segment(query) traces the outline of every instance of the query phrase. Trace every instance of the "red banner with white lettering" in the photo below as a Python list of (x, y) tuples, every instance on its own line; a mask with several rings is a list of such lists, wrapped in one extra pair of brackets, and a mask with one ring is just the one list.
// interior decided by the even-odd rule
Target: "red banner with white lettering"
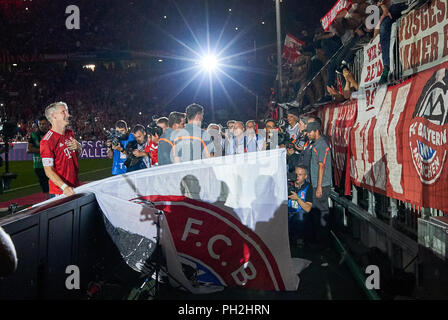
[(417, 205), (448, 211), (448, 167), (447, 160), (448, 142), (448, 62), (416, 75), (414, 79), (412, 89), (409, 95), (407, 108), (404, 123), (405, 130), (403, 138), (404, 142), (404, 166), (405, 198), (410, 202)]
[(402, 18), (400, 24), (399, 39), (400, 59), (403, 69), (403, 75), (405, 76), (426, 70), (448, 60), (448, 0), (432, 0), (421, 7), (411, 11)]
[(388, 196), (397, 199), (404, 200), (404, 192), (405, 186), (403, 176), (403, 144), (402, 137), (404, 133), (403, 126), (404, 112), (407, 101), (407, 98), (411, 88), (412, 80), (389, 88), (386, 93), (376, 114), (370, 117), (367, 121), (363, 122), (358, 121), (351, 130), (350, 153), (350, 171), (352, 182), (356, 185)]
[(447, 163), (448, 113), (448, 63), (439, 66), (421, 73), (397, 86), (389, 87), (378, 109), (377, 113), (364, 122), (357, 121), (350, 133), (350, 172), (352, 183), (375, 192), (422, 207), (433, 208), (448, 212), (448, 167)]
[(350, 147), (349, 149), (350, 133), (351, 129), (355, 123), (357, 116), (357, 100), (353, 100), (345, 103), (335, 105), (333, 104), (325, 106), (319, 115), (322, 120), (324, 129), (324, 133), (330, 140), (333, 163), (334, 179), (334, 184), (344, 189), (347, 196), (351, 193), (350, 172), (349, 160), (350, 158)]
[(321, 23), (324, 30), (327, 31), (332, 22), (335, 20), (337, 15), (342, 11), (347, 9), (347, 10), (351, 8), (353, 4), (350, 0), (338, 0), (337, 2), (327, 14), (321, 19)]

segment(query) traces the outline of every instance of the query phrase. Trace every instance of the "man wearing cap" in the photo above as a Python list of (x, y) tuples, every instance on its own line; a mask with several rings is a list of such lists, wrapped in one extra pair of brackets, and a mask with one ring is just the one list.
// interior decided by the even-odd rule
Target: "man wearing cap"
[(314, 226), (317, 231), (317, 240), (323, 244), (327, 244), (330, 239), (330, 227), (329, 223), (330, 215), (328, 200), (329, 195), (332, 184), (332, 164), (330, 148), (325, 140), (322, 136), (321, 128), (319, 122), (309, 122), (306, 129), (309, 138), (313, 143), (311, 150), (310, 170), (312, 187), (315, 191), (313, 196), (313, 206), (315, 209), (313, 213)]

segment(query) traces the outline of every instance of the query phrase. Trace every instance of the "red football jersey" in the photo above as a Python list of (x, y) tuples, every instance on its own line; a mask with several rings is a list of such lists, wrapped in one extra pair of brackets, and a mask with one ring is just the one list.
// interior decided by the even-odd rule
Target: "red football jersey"
[(158, 164), (158, 144), (155, 143), (151, 140), (150, 140), (145, 148), (145, 152), (148, 153), (149, 151), (151, 160), (151, 165), (155, 165)]
[[(51, 130), (50, 129), (40, 142), (40, 152), (42, 159), (43, 166), (52, 166), (55, 172), (68, 186), (75, 187), (80, 185), (78, 178), (78, 154), (74, 151), (68, 148), (67, 144), (72, 136), (74, 138), (74, 134), (72, 130), (66, 129), (64, 136)], [(49, 179), (49, 194), (61, 194), (64, 192)]]

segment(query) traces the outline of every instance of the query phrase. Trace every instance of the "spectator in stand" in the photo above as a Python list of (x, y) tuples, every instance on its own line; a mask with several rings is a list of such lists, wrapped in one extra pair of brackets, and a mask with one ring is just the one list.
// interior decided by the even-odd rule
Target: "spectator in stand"
[(177, 112), (170, 112), (168, 119), (168, 124), (169, 126), (162, 135), (159, 140), (158, 147), (158, 165), (164, 165), (173, 163), (173, 158), (174, 160), (173, 153), (174, 140), (177, 131), (184, 128), (185, 122), (185, 113)]
[(341, 93), (333, 87), (327, 86), (327, 89), (334, 101), (339, 102), (346, 100), (351, 98), (354, 92), (358, 91), (359, 87), (357, 82), (354, 77), (347, 64), (343, 61), (341, 66), (344, 83), (343, 86), (342, 93)]
[(46, 195), (46, 199), (50, 199), (49, 190), (48, 177), (47, 177), (42, 163), (42, 159), (40, 153), (40, 142), (50, 128), (48, 120), (45, 116), (38, 117), (38, 127), (37, 131), (31, 133), (27, 148), (27, 152), (33, 154), (33, 167), (36, 174), (43, 193), (47, 194)]
[(390, 57), (389, 53), (390, 45), (390, 39), (391, 27), (394, 21), (395, 21), (401, 16), (401, 12), (405, 10), (409, 6), (405, 3), (409, 2), (406, 0), (382, 0), (377, 2), (377, 5), (380, 9), (381, 16), (377, 26), (375, 27), (373, 39), (380, 33), (380, 43), (382, 51), (382, 58), (384, 69), (379, 81), (380, 84), (387, 83), (390, 70)]
[[(306, 78), (306, 84), (310, 83), (309, 89), (308, 87), (305, 92), (301, 91), (298, 92), (296, 100), (298, 103), (302, 104), (302, 98), (304, 95), (307, 99), (306, 103), (313, 104), (320, 100), (325, 94), (325, 86), (327, 79), (326, 72), (319, 73), (325, 64), (327, 60), (325, 53), (321, 46), (319, 41), (313, 43), (311, 47), (314, 51), (314, 55), (310, 58), (310, 64)], [(299, 89), (303, 90), (304, 88)]]
[(289, 137), (292, 141), (294, 143), (296, 138), (298, 137), (299, 129), (299, 120), (298, 109), (296, 108), (290, 107), (287, 112), (287, 120), (289, 125), (286, 129), (286, 130), (289, 135)]

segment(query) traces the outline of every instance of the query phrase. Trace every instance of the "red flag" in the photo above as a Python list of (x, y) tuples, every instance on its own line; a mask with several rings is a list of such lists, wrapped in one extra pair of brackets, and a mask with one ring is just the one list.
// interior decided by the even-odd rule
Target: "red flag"
[(304, 42), (299, 40), (291, 34), (287, 34), (285, 38), (282, 57), (284, 59), (289, 63), (293, 63), (297, 62), (298, 57), (301, 55), (300, 50), (300, 48), (304, 46), (306, 44)]

